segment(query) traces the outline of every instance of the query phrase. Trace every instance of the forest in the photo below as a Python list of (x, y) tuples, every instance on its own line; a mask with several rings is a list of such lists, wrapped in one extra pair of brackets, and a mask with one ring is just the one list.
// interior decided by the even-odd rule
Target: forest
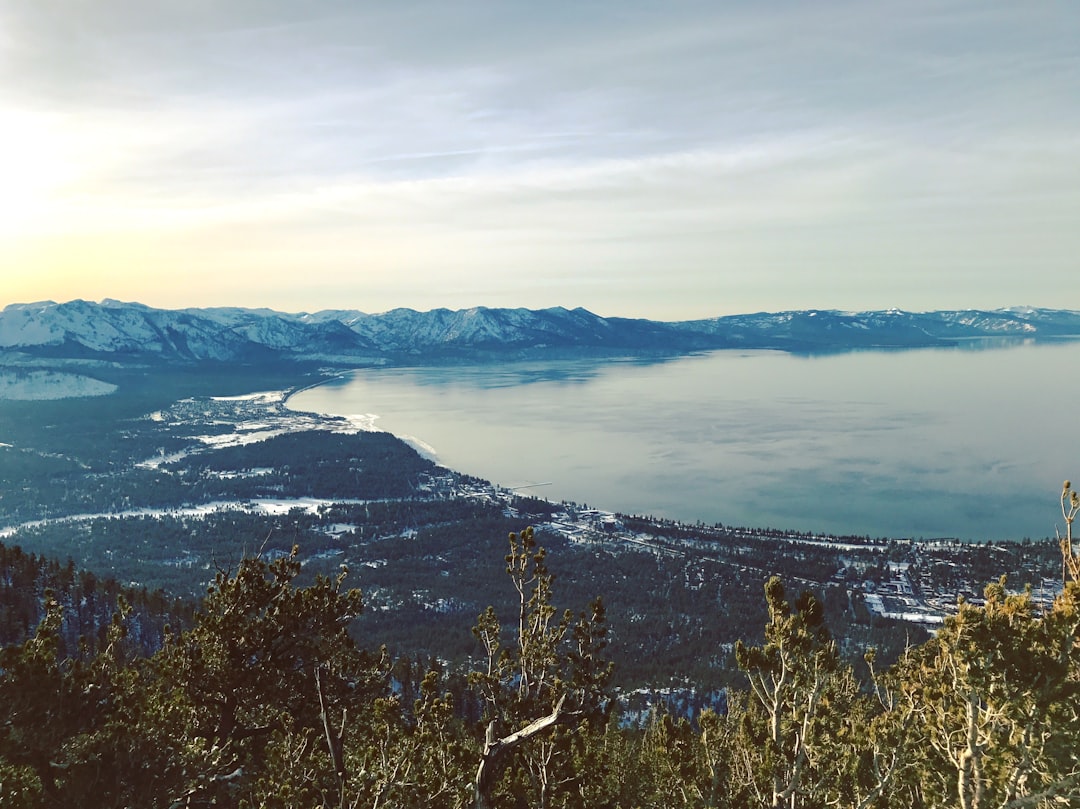
[[(411, 660), (367, 645), (350, 630), (366, 606), (346, 567), (301, 586), (298, 553), (247, 557), (218, 573), (199, 609), (176, 626), (162, 625), (160, 649), (145, 654), (146, 615), (166, 608), (120, 591), (110, 593), (117, 608), (96, 638), (72, 642), (64, 629), (93, 588), (62, 604), (52, 589), (44, 593), (45, 613), (31, 636), (0, 651), (0, 802), (4, 807), (421, 807), (960, 807), (966, 809), (1068, 806), (1080, 801), (1080, 564), (1070, 532), (1080, 501), (1067, 483), (1061, 497), (1069, 534), (1062, 541), (1064, 587), (1048, 608), (1037, 608), (1029, 592), (1009, 593), (1004, 578), (987, 585), (982, 603), (963, 603), (930, 640), (907, 648), (894, 664), (883, 668), (869, 648), (858, 665), (844, 660), (827, 626), (822, 602), (809, 591), (790, 596), (778, 576), (764, 587), (765, 621), (760, 641), (735, 643), (734, 654), (742, 677), (717, 707), (687, 714), (659, 703), (635, 713), (613, 688), (609, 622), (603, 593), (574, 610), (560, 609), (547, 554), (531, 528), (509, 533), (504, 567), (510, 610), (487, 608), (472, 623), (475, 653), (466, 669), (451, 670), (439, 659)], [(53, 573), (72, 582), (80, 576), (59, 567)], [(12, 553), (27, 571), (40, 563)]]

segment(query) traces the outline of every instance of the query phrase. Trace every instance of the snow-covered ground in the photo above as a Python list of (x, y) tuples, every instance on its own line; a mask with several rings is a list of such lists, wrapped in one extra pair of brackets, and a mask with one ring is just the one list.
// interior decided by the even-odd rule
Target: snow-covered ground
[(31, 401), (53, 400), (77, 397), (102, 396), (111, 394), (117, 390), (115, 385), (82, 375), (64, 372), (42, 370), (14, 371), (0, 371), (0, 399)]
[(247, 402), (267, 404), (283, 402), (288, 394), (286, 391), (261, 391), (251, 393), (233, 396), (223, 396), (211, 397), (211, 401), (222, 402)]
[(944, 624), (945, 615), (918, 611), (890, 611), (886, 609), (882, 596), (869, 592), (865, 597), (867, 608), (873, 613), (881, 617), (909, 622), (936, 625)]
[[(10, 537), (21, 529), (28, 529), (50, 524), (72, 522), (86, 522), (100, 519), (123, 518), (139, 518), (182, 517), (204, 518), (208, 515), (231, 511), (240, 511), (252, 514), (275, 515), (286, 515), (297, 509), (308, 514), (317, 514), (319, 510), (337, 504), (357, 504), (374, 501), (340, 498), (330, 499), (303, 497), (304, 498), (258, 499), (239, 501), (218, 501), (190, 506), (155, 509), (149, 508), (140, 508), (114, 512), (89, 513), (29, 522), (19, 525), (0, 528), (0, 539)], [(327, 533), (333, 535), (353, 530), (356, 526), (336, 524), (327, 528)]]
[(234, 433), (215, 435), (196, 436), (195, 439), (212, 448), (218, 448), (240, 446), (260, 442), (286, 434), (289, 430), (284, 427), (276, 429), (255, 429), (251, 430), (245, 429), (245, 425), (237, 425), (237, 429)]
[[(145, 417), (157, 423), (192, 426), (191, 446), (176, 452), (154, 456), (136, 464), (141, 469), (156, 469), (196, 453), (257, 443), (291, 433), (320, 430), (349, 434), (378, 431), (375, 425), (378, 415), (365, 414), (337, 417), (288, 409), (287, 401), (291, 391), (278, 390), (257, 392), (243, 395), (181, 400), (167, 410), (153, 411)], [(231, 425), (232, 431), (213, 434), (198, 433), (206, 424)]]

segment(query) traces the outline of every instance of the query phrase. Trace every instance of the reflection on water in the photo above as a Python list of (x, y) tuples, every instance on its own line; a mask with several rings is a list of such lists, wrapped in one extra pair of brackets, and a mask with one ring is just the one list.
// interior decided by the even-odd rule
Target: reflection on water
[[(621, 366), (648, 367), (687, 358), (666, 356), (653, 358), (593, 358), (552, 361), (523, 361), (498, 364), (456, 365), (403, 369), (399, 368), (364, 370), (365, 375), (385, 373), (392, 378), (404, 372), (409, 375), (410, 383), (420, 386), (466, 385), (482, 389), (514, 387), (536, 383), (576, 384), (588, 382)], [(352, 384), (350, 377), (328, 381), (326, 386), (339, 387)]]
[(554, 499), (567, 499), (631, 513), (662, 515), (686, 520), (882, 536), (955, 536), (978, 539), (1052, 536), (1061, 480), (1080, 475), (1080, 447), (1074, 410), (1080, 386), (1080, 344), (1076, 341), (981, 350), (936, 349), (801, 356), (769, 351), (722, 351), (664, 361), (553, 361), (455, 367), (370, 369), (296, 395), (293, 408), (348, 415), (378, 414), (378, 426), (431, 447), (442, 464), (510, 487), (551, 482), (528, 492)]

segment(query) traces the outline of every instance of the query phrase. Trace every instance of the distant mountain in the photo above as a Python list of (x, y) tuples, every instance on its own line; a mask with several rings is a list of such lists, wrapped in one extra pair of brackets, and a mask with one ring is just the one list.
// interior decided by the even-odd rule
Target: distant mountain
[(946, 344), (950, 341), (975, 338), (998, 337), (1034, 338), (1043, 337), (1080, 336), (1080, 311), (1015, 307), (990, 311), (974, 310), (949, 310), (924, 313), (914, 313), (893, 309), (881, 311), (847, 312), (832, 310), (813, 310), (728, 316), (673, 324), (695, 335), (708, 334), (721, 337), (731, 344), (752, 348), (775, 348), (794, 351), (837, 350), (865, 347), (914, 347)]
[(95, 359), (112, 361), (220, 362), (301, 361), (349, 364), (404, 361), (438, 361), (585, 354), (675, 353), (718, 348), (768, 348), (792, 351), (824, 351), (871, 347), (911, 347), (941, 345), (960, 339), (988, 337), (1041, 338), (1080, 334), (1080, 311), (1021, 308), (910, 313), (897, 310), (858, 312), (819, 310), (751, 314), (672, 323), (640, 319), (604, 318), (581, 308), (432, 310), (425, 313), (403, 308), (375, 315), (349, 309), (293, 314), (263, 309), (223, 308), (167, 310), (111, 300), (95, 303), (78, 300), (65, 303), (46, 302), (11, 305), (0, 311), (0, 357), (10, 363), (22, 359)]
[[(324, 323), (328, 317), (342, 323), (386, 352), (423, 353), (463, 350), (498, 351), (529, 349), (581, 348), (659, 350), (678, 350), (695, 347), (700, 338), (693, 334), (675, 329), (672, 324), (643, 320), (601, 317), (581, 308), (570, 310), (560, 307), (540, 310), (475, 308), (463, 310), (436, 309), (425, 313), (409, 309), (398, 309), (375, 315), (353, 312), (320, 313), (300, 316), (305, 322)], [(712, 346), (716, 341), (707, 336), (704, 341)]]
[(138, 304), (107, 300), (97, 303), (78, 300), (60, 304), (49, 302), (10, 305), (0, 312), (0, 349), (53, 358), (86, 358), (147, 360), (247, 362), (286, 358), (319, 360), (334, 359), (353, 362), (376, 358), (383, 353), (340, 321), (303, 322), (295, 316), (262, 309), (211, 309), (161, 310)]

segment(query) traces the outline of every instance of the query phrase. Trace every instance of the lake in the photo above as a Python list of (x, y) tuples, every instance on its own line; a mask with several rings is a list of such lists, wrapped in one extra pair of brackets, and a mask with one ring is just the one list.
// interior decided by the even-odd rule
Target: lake
[(374, 418), (376, 426), (410, 441), (443, 465), (531, 495), (629, 513), (669, 517), (686, 521), (888, 537), (998, 539), (1051, 537), (1062, 521), (1057, 498), (1064, 478), (1080, 478), (1080, 341), (1011, 345), (974, 341), (947, 348), (799, 356), (773, 351), (718, 351), (663, 361), (609, 360), (548, 361), (468, 366), (366, 369), (297, 394), (289, 402), (293, 409)]

